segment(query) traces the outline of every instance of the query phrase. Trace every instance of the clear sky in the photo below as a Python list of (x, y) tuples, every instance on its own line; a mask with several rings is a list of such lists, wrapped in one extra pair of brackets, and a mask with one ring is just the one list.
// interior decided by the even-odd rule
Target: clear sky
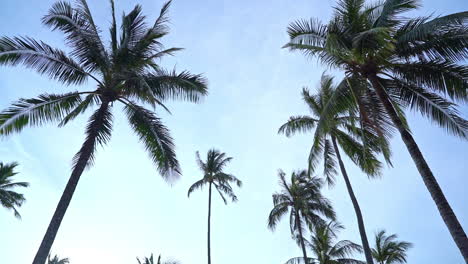
[[(256, 0), (205, 0), (201, 1), (175, 0), (170, 12), (172, 31), (165, 41), (167, 46), (185, 47), (184, 51), (162, 63), (169, 68), (187, 69), (194, 73), (204, 73), (209, 80), (210, 94), (200, 105), (181, 102), (169, 103), (173, 115), (161, 113), (175, 140), (179, 160), (183, 170), (183, 177), (172, 186), (164, 182), (152, 165), (136, 136), (132, 133), (118, 107), (114, 109), (115, 123), (112, 139), (105, 148), (99, 148), (95, 165), (83, 174), (54, 244), (52, 254), (70, 258), (72, 264), (136, 264), (135, 256), (147, 256), (152, 253), (179, 260), (184, 264), (206, 263), (206, 237), (207, 191), (197, 192), (188, 200), (186, 193), (189, 186), (202, 176), (195, 162), (195, 150), (204, 154), (211, 147), (218, 148), (235, 158), (226, 170), (244, 180), (244, 187), (237, 191), (240, 202), (226, 206), (215, 193), (212, 218), (212, 259), (215, 264), (235, 264), (244, 263), (279, 264), (301, 253), (290, 237), (288, 218), (284, 218), (274, 233), (267, 229), (267, 216), (272, 207), (271, 194), (277, 190), (277, 169), (281, 168), (287, 172), (305, 167), (312, 135), (297, 136), (289, 139), (276, 134), (277, 129), (291, 115), (308, 113), (300, 98), (300, 91), (303, 86), (314, 87), (325, 68), (315, 62), (280, 48), (287, 40), (286, 27), (293, 19), (315, 17), (327, 21), (332, 11), (333, 0)], [(70, 174), (71, 159), (82, 143), (86, 117), (82, 117), (65, 128), (50, 126), (25, 129), (22, 134), (0, 140), (0, 160), (4, 162), (16, 161), (20, 163), (18, 179), (29, 181), (32, 186), (24, 191), (27, 201), (20, 210), (23, 218), (20, 222), (7, 210), (0, 208), (0, 263), (18, 264), (31, 263)], [(415, 245), (409, 252), (409, 264), (464, 263), (424, 185), (399, 137), (392, 140), (394, 167), (385, 170), (383, 179), (370, 181), (349, 162), (345, 161), (364, 215), (369, 237), (382, 228)], [(419, 116), (409, 114), (413, 133), (462, 225), (468, 230), (467, 175), (467, 142), (448, 135)], [(54, 1), (50, 0), (2, 0), (0, 12), (0, 36), (27, 35), (43, 40), (54, 46), (63, 48), (63, 36), (43, 26), (39, 21)], [(0, 72), (0, 108), (4, 110), (13, 100), (37, 96), (43, 92), (58, 93), (79, 89), (75, 87), (66, 87), (26, 69), (1, 67)], [(333, 202), (340, 220), (347, 228), (339, 237), (360, 243), (353, 209), (342, 181), (339, 177), (337, 187), (324, 192)], [(418, 14), (445, 14), (467, 10), (468, 4), (465, 0), (425, 1)], [(156, 17), (162, 4), (161, 0), (116, 0), (118, 15), (139, 3), (151, 21)], [(110, 17), (108, 1), (89, 0), (91, 9), (104, 34), (108, 33)], [(93, 82), (89, 81), (82, 89), (92, 89)], [(468, 108), (464, 107), (461, 112), (468, 118)]]

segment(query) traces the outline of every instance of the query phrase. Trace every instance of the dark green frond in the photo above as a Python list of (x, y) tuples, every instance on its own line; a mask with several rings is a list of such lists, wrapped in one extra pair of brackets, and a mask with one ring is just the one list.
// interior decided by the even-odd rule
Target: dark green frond
[(25, 99), (21, 99), (13, 104), (11, 107), (6, 109), (0, 113), (0, 135), (8, 135), (15, 132), (20, 132), (24, 127), (41, 125), (48, 122), (59, 122), (74, 109), (82, 103), (81, 95), (77, 92), (68, 93), (60, 95), (46, 94), (41, 95), (37, 98)]
[(154, 113), (142, 107), (130, 102), (127, 102), (124, 109), (127, 115), (130, 124), (136, 134), (140, 137), (140, 141), (144, 144), (146, 149), (149, 153), (151, 158), (161, 174), (165, 179), (170, 181), (175, 180), (181, 176), (181, 170), (175, 153), (173, 140), (169, 133), (168, 129)]
[[(102, 102), (99, 108), (91, 116), (88, 121), (85, 131), (86, 138), (79, 151), (75, 155), (73, 159), (73, 170), (79, 166), (83, 166), (87, 167), (93, 164), (95, 155), (96, 149), (98, 145), (104, 146), (109, 140), (111, 136), (112, 129), (113, 115), (112, 115), (109, 102)], [(85, 160), (87, 156), (89, 159)]]
[(423, 115), (427, 117), (441, 127), (445, 128), (450, 133), (465, 138), (468, 136), (468, 121), (462, 118), (459, 112), (456, 108), (456, 104), (450, 102), (434, 93), (429, 92), (426, 90), (400, 80), (394, 80), (393, 82), (387, 81), (386, 86), (394, 99), (402, 104), (420, 112)]
[(311, 131), (315, 126), (315, 124), (318, 120), (315, 119), (308, 116), (291, 116), (288, 121), (279, 128), (278, 133), (280, 134), (284, 134), (288, 137), (292, 136), (293, 135), (297, 132), (299, 132), (303, 133)]
[(184, 100), (192, 102), (197, 102), (208, 93), (206, 79), (200, 75), (195, 75), (185, 71), (178, 73), (174, 71), (170, 72), (161, 70), (155, 73), (157, 74), (147, 75), (145, 78), (155, 97), (161, 100), (175, 99), (176, 100)]
[(76, 62), (71, 58), (65, 55), (63, 51), (53, 48), (46, 44), (27, 37), (13, 37), (15, 38), (2, 37), (0, 40), (0, 65), (16, 65), (21, 64), (28, 68), (34, 69), (41, 74), (45, 74), (51, 78), (59, 81), (65, 84), (81, 84), (85, 82), (89, 74)]

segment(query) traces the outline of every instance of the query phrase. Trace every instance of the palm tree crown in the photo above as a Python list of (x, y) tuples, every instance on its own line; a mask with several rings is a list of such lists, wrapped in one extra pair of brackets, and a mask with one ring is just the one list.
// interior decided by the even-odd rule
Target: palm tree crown
[(309, 177), (306, 170), (297, 171), (291, 174), (290, 184), (285, 179), (286, 175), (283, 171), (279, 170), (278, 174), (279, 178), (279, 183), (282, 189), (281, 192), (272, 195), (274, 206), (269, 215), (268, 222), (268, 227), (273, 230), (284, 215), (290, 212), (290, 227), (291, 235), (295, 238), (302, 250), (304, 263), (307, 263), (308, 258), (304, 240), (305, 227), (312, 227), (316, 225), (326, 223), (322, 217), (334, 220), (336, 216), (331, 204), (329, 200), (324, 197), (321, 193), (321, 188), (323, 184), (322, 180), (316, 177)]
[[(311, 249), (315, 257), (309, 259), (309, 264), (365, 264), (365, 262), (352, 258), (353, 253), (362, 253), (362, 247), (348, 240), (343, 240), (335, 242), (338, 231), (344, 228), (343, 226), (335, 222), (330, 222), (324, 225), (323, 224), (314, 226), (312, 232), (311, 240), (306, 242), (307, 246)], [(286, 264), (304, 263), (303, 258), (297, 257), (299, 258), (293, 258), (287, 261)]]
[(225, 173), (223, 170), (226, 165), (232, 160), (232, 157), (227, 157), (225, 153), (223, 153), (218, 150), (214, 149), (210, 149), (207, 154), (207, 158), (205, 163), (200, 157), (199, 152), (196, 152), (197, 163), (199, 167), (203, 173), (203, 178), (194, 183), (188, 190), (188, 197), (195, 190), (203, 188), (204, 185), (208, 184), (212, 184), (218, 192), (224, 202), (227, 203), (226, 196), (230, 198), (233, 202), (237, 201), (237, 197), (234, 193), (232, 188), (231, 183), (233, 183), (239, 187), (242, 187), (242, 182), (232, 174)]
[(150, 254), (152, 255), (148, 258), (149, 257), (145, 257), (141, 260), (138, 258), (137, 257), (138, 264), (178, 264), (180, 262), (174, 261), (161, 261), (161, 255), (159, 255), (156, 263), (154, 261), (153, 254)]
[(13, 182), (12, 178), (17, 174), (14, 170), (19, 165), (16, 162), (4, 164), (3, 162), (0, 162), (0, 202), (2, 206), (13, 211), (15, 216), (18, 218), (22, 218), (20, 214), (17, 210), (17, 208), (22, 206), (25, 201), (24, 195), (16, 192), (13, 189), (17, 187), (28, 187), (30, 183), (24, 182)]
[(383, 153), (388, 162), (390, 158), (390, 152), (387, 141), (391, 132), (391, 127), (386, 126), (384, 137), (382, 138), (375, 134), (373, 130), (359, 127), (357, 123), (356, 109), (351, 106), (345, 106), (333, 109), (337, 111), (327, 116), (322, 115), (328, 103), (334, 95), (336, 88), (333, 84), (333, 77), (323, 74), (321, 79), (319, 88), (317, 94), (311, 94), (307, 88), (302, 89), (302, 98), (309, 108), (311, 116), (303, 115), (290, 117), (288, 121), (279, 128), (278, 132), (284, 134), (289, 137), (297, 133), (311, 132), (315, 129), (314, 139), (309, 156), (309, 173), (314, 172), (321, 158), (323, 159), (323, 174), (328, 184), (333, 185), (336, 179), (337, 169), (336, 154), (332, 142), (334, 139), (349, 158), (367, 174), (372, 177), (379, 176), (382, 165), (377, 159), (376, 154)]
[(309, 178), (306, 170), (294, 172), (291, 175), (289, 184), (286, 180), (286, 175), (281, 169), (278, 173), (279, 183), (282, 189), (281, 192), (272, 195), (274, 206), (270, 213), (268, 220), (268, 228), (274, 230), (282, 217), (289, 212), (290, 214), (290, 226), (291, 234), (295, 235), (298, 231), (298, 221), (302, 227), (307, 226), (313, 226), (319, 223), (324, 223), (323, 217), (332, 219), (335, 219), (335, 213), (329, 200), (323, 196), (320, 190), (323, 185), (323, 181), (316, 177)]
[(397, 241), (397, 236), (398, 235), (394, 234), (387, 236), (385, 231), (381, 229), (375, 236), (375, 248), (372, 249), (372, 254), (377, 263), (382, 264), (406, 263), (407, 253), (406, 255), (407, 250), (411, 248), (412, 244), (408, 242), (402, 241)]
[(91, 163), (97, 145), (107, 143), (111, 135), (113, 119), (111, 109), (114, 102), (123, 104), (125, 113), (131, 126), (142, 142), (164, 178), (172, 179), (178, 177), (180, 169), (174, 150), (174, 145), (168, 129), (154, 112), (141, 105), (146, 104), (156, 109), (160, 107), (168, 111), (163, 102), (172, 99), (179, 99), (197, 102), (207, 93), (206, 82), (202, 76), (183, 71), (178, 73), (164, 69), (158, 64), (158, 60), (181, 49), (179, 48), (164, 49), (160, 39), (169, 33), (167, 24), (168, 20), (167, 14), (171, 1), (164, 4), (159, 16), (151, 26), (147, 24), (140, 5), (136, 5), (132, 11), (122, 16), (122, 23), (119, 35), (112, 0), (112, 25), (110, 29), (111, 41), (109, 47), (102, 42), (99, 29), (95, 23), (85, 0), (78, 0), (76, 7), (66, 2), (56, 2), (42, 20), (44, 25), (64, 33), (71, 51), (69, 55), (43, 42), (26, 37), (0, 37), (0, 65), (14, 65), (21, 64), (66, 85), (75, 84), (82, 84), (89, 80), (94, 81), (96, 89), (88, 91), (76, 91), (63, 94), (42, 94), (36, 98), (21, 99), (0, 114), (0, 134), (5, 135), (21, 131), (26, 125), (40, 125), (50, 122), (58, 122), (59, 126), (63, 126), (93, 107), (99, 107), (90, 117), (86, 130), (87, 140), (73, 161), (76, 167), (82, 155), (87, 153), (91, 158), (86, 165)]
[(68, 258), (65, 258), (61, 259), (56, 255), (52, 258), (51, 258), (50, 254), (48, 258), (47, 264), (68, 264), (70, 263)]

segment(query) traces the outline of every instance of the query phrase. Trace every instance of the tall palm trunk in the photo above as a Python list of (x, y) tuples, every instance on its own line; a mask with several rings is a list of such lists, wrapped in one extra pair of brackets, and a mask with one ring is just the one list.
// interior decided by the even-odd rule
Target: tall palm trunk
[(302, 251), (303, 251), (304, 264), (308, 264), (308, 259), (306, 250), (305, 246), (304, 239), (302, 231), (302, 227), (300, 219), (300, 215), (298, 211), (296, 209), (296, 224), (298, 228), (299, 236), (300, 236), (299, 239)]
[(445, 196), (432, 172), (424, 158), (416, 142), (404, 125), (393, 106), (387, 94), (380, 83), (376, 75), (374, 75), (369, 77), (370, 80), (378, 96), (393, 122), (399, 131), (402, 139), (406, 146), (430, 194), (436, 205), (443, 220), (451, 233), (452, 237), (462, 254), (466, 262), (468, 263), (468, 239), (463, 229)]
[(367, 237), (363, 218), (359, 204), (355, 195), (350, 181), (339, 151), (338, 146), (336, 142), (336, 138), (332, 135), (332, 141), (334, 148), (339, 164), (342, 175), (346, 184), (347, 189), (354, 208), (357, 220), (363, 248), (366, 259), (367, 264), (373, 264), (373, 260), (371, 251)]
[(33, 261), (33, 264), (42, 264), (46, 263), (47, 258), (57, 233), (67, 209), (69, 205), (79, 180), (93, 152), (96, 141), (98, 130), (103, 121), (105, 112), (107, 112), (109, 105), (109, 101), (103, 101), (97, 113), (97, 117), (90, 125), (91, 130), (86, 140), (83, 144), (80, 151), (81, 154), (78, 159), (63, 193), (58, 204), (39, 248)]
[(211, 254), (210, 237), (210, 227), (211, 209), (211, 198), (212, 188), (212, 184), (210, 181), (209, 186), (209, 193), (208, 210), (208, 227), (207, 238), (208, 256), (208, 264), (211, 264)]

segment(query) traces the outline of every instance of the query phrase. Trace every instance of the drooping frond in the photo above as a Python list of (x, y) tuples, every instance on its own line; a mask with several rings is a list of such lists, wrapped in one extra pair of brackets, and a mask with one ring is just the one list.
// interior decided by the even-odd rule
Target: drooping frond
[(303, 133), (311, 131), (315, 126), (315, 124), (318, 120), (310, 117), (308, 116), (291, 116), (288, 121), (279, 128), (278, 133), (283, 134), (284, 134), (288, 137), (292, 136), (293, 135), (297, 132), (301, 132)]
[(173, 140), (169, 133), (168, 129), (154, 113), (140, 106), (130, 102), (126, 102), (124, 108), (131, 126), (135, 132), (140, 138), (140, 140), (144, 145), (154, 163), (157, 167), (162, 177), (170, 181), (176, 180), (181, 174), (181, 170), (175, 153)]
[(203, 179), (199, 180), (193, 184), (191, 186), (188, 191), (187, 196), (190, 197), (190, 194), (194, 191), (198, 189), (202, 189), (205, 184), (206, 184), (208, 183), (204, 180), (206, 179)]
[(89, 75), (80, 65), (62, 51), (54, 48), (46, 44), (27, 37), (16, 37), (12, 38), (6, 37), (2, 37), (0, 40), (0, 65), (16, 65), (21, 64), (28, 68), (35, 69), (38, 73), (46, 75), (65, 84), (80, 84), (84, 83)]
[(463, 138), (468, 137), (468, 121), (459, 116), (461, 115), (456, 108), (455, 104), (434, 93), (428, 91), (412, 84), (399, 80), (395, 79), (392, 81), (386, 81), (386, 86), (394, 100), (398, 101), (403, 105), (420, 112), (424, 116), (428, 118), (439, 126), (445, 128), (450, 133)]
[(44, 94), (37, 97), (39, 98), (22, 99), (12, 104), (12, 106), (0, 113), (0, 135), (8, 135), (15, 132), (20, 132), (24, 127), (41, 125), (48, 122), (59, 122), (74, 109), (82, 103), (81, 94), (82, 93), (75, 92), (59, 95), (51, 94)]
[[(112, 128), (113, 116), (110, 110), (109, 102), (102, 102), (99, 108), (91, 116), (88, 121), (85, 131), (86, 138), (79, 151), (75, 155), (73, 159), (73, 170), (81, 166), (87, 167), (91, 165), (94, 161), (96, 149), (98, 145), (104, 146), (109, 140), (111, 136)], [(85, 158), (89, 157), (89, 159)]]
[(176, 100), (184, 100), (192, 102), (198, 102), (203, 96), (207, 95), (207, 82), (205, 78), (200, 75), (196, 75), (192, 74), (187, 71), (183, 71), (177, 74), (175, 70), (170, 72), (169, 71), (159, 70), (154, 74), (146, 75), (145, 79), (152, 91), (153, 95), (161, 100), (175, 99)]

